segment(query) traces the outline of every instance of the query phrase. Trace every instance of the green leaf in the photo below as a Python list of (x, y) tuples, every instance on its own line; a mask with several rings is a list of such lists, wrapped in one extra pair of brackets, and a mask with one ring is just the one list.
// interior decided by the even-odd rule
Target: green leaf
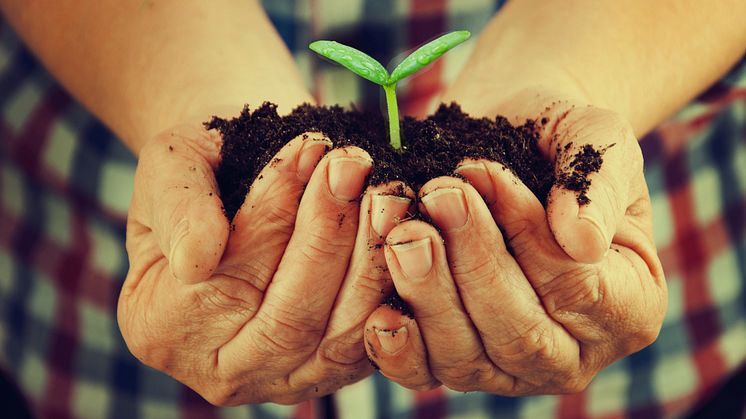
[(342, 65), (354, 73), (370, 81), (382, 86), (387, 83), (389, 76), (385, 68), (377, 61), (368, 55), (354, 48), (339, 43), (334, 41), (321, 40), (310, 43), (309, 48), (315, 52), (329, 59)]
[(438, 38), (422, 46), (407, 57), (395, 68), (388, 80), (389, 84), (395, 83), (408, 76), (418, 71), (432, 62), (449, 50), (467, 40), (471, 35), (469, 31), (462, 30), (449, 33)]

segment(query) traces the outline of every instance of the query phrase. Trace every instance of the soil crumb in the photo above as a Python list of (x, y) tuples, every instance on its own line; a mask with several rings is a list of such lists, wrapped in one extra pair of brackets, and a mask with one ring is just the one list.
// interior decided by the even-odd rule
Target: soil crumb
[(603, 151), (594, 150), (591, 146), (581, 147), (568, 173), (556, 175), (552, 165), (539, 149), (537, 121), (529, 120), (521, 126), (515, 127), (501, 115), (493, 119), (468, 117), (457, 104), (441, 104), (435, 113), (422, 120), (406, 117), (401, 122), (403, 152), (397, 152), (389, 146), (386, 122), (380, 114), (366, 113), (337, 106), (326, 107), (301, 105), (285, 116), (278, 116), (275, 104), (266, 103), (253, 111), (245, 107), (239, 117), (229, 120), (215, 117), (204, 125), (209, 129), (216, 129), (222, 134), (224, 142), (221, 152), (221, 162), (215, 174), (228, 219), (232, 220), (254, 180), (265, 165), (275, 165), (280, 162), (274, 156), (286, 143), (304, 132), (313, 131), (321, 132), (330, 138), (335, 147), (357, 146), (367, 151), (374, 160), (374, 166), (367, 183), (374, 185), (401, 179), (416, 191), (430, 179), (445, 175), (452, 175), (453, 171), (464, 158), (483, 158), (499, 162), (511, 170), (545, 204), (550, 189), (555, 183), (578, 193), (578, 203), (587, 204), (588, 175), (601, 167)]
[(410, 318), (414, 319), (414, 314), (410, 307), (400, 296), (396, 290), (393, 290), (389, 295), (382, 300), (381, 305), (386, 305), (393, 309), (398, 311), (402, 314)]

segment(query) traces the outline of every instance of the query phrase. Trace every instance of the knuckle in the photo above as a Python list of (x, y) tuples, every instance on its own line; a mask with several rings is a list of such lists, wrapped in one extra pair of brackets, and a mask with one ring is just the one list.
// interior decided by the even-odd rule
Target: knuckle
[(143, 334), (129, 332), (130, 328), (128, 327), (121, 326), (122, 335), (125, 342), (132, 355), (145, 364), (160, 370), (159, 365), (155, 365), (155, 363), (150, 360), (148, 354), (151, 354), (150, 348), (155, 346), (147, 336)]
[(149, 366), (157, 370), (169, 373), (174, 373), (176, 355), (174, 349), (170, 347), (167, 343), (160, 342), (156, 340), (145, 337), (135, 338), (131, 335), (129, 339), (125, 338), (125, 342), (133, 355), (144, 364)]
[(637, 352), (650, 345), (656, 340), (660, 331), (659, 325), (654, 327), (642, 327), (632, 332), (625, 341), (624, 349), (625, 355)]
[(485, 360), (483, 354), (479, 353), (472, 357), (468, 357), (463, 361), (452, 362), (446, 365), (432, 367), (433, 376), (447, 387), (455, 391), (466, 392), (480, 390), (493, 381), (496, 373), (494, 367)]
[(218, 286), (209, 282), (202, 284), (194, 294), (193, 292), (194, 304), (197, 308), (196, 312), (201, 312), (212, 317), (217, 316), (235, 326), (242, 325), (256, 308), (248, 302), (234, 295), (230, 295), (224, 291)]
[(491, 366), (485, 365), (484, 366), (467, 368), (462, 370), (454, 368), (450, 368), (440, 371), (436, 376), (445, 386), (454, 391), (464, 392), (479, 391), (490, 387), (495, 377), (495, 370)]
[(379, 303), (383, 297), (391, 287), (390, 274), (388, 274), (388, 267), (384, 264), (380, 266), (368, 267), (368, 270), (357, 272), (354, 276), (354, 287), (357, 295), (361, 298), (361, 303), (369, 302), (375, 304)]
[(604, 296), (603, 288), (604, 274), (600, 267), (593, 265), (584, 265), (557, 276), (538, 288), (537, 291), (546, 307), (548, 313), (557, 320), (561, 322), (561, 318), (567, 315), (586, 314), (595, 312), (603, 304)]
[(308, 262), (317, 264), (322, 262), (326, 264), (344, 260), (345, 262), (352, 249), (354, 242), (354, 237), (351, 241), (349, 235), (342, 233), (337, 229), (338, 225), (336, 220), (332, 229), (318, 223), (305, 224), (304, 229), (306, 230), (302, 242), (304, 245), (300, 247), (300, 251), (303, 258)]
[(321, 342), (318, 349), (318, 355), (323, 364), (334, 370), (346, 370), (356, 366), (366, 360), (366, 352), (361, 340), (350, 336), (346, 336), (333, 339), (326, 339)]
[(323, 330), (311, 321), (300, 321), (305, 317), (299, 317), (295, 314), (275, 307), (276, 315), (269, 316), (266, 311), (260, 311), (255, 318), (257, 322), (256, 332), (258, 336), (256, 342), (260, 350), (271, 356), (282, 354), (298, 355), (311, 353), (317, 346)]
[(223, 384), (209, 383), (211, 384), (203, 386), (199, 392), (202, 397), (211, 404), (218, 407), (229, 407), (239, 405), (246, 402), (239, 397), (239, 391), (234, 386)]
[(512, 377), (512, 384), (508, 390), (504, 391), (502, 395), (512, 397), (522, 397), (526, 396), (542, 394), (546, 394), (548, 392), (541, 392), (538, 385), (536, 384), (517, 377)]
[(571, 378), (567, 380), (562, 381), (558, 386), (558, 393), (563, 394), (575, 394), (583, 392), (587, 388), (591, 381), (592, 377), (583, 375), (584, 376), (576, 376)]
[[(154, 229), (160, 234), (162, 241), (171, 238), (163, 231), (157, 231), (157, 227), (162, 226), (177, 226), (184, 218), (192, 201), (190, 196), (183, 194), (171, 194), (167, 191), (152, 191), (154, 195), (150, 200), (150, 204), (155, 206), (153, 213), (153, 223)], [(158, 196), (162, 197), (159, 202)], [(170, 247), (163, 247), (164, 250)]]
[(543, 370), (556, 370), (560, 368), (560, 356), (556, 344), (552, 335), (542, 323), (536, 323), (525, 330), (518, 333), (516, 338), (487, 348), (489, 356), (499, 365), (505, 364), (510, 365), (524, 365), (531, 364)]
[(207, 401), (211, 404), (218, 407), (233, 407), (250, 403), (252, 404), (270, 402), (271, 400), (266, 391), (262, 390), (256, 384), (236, 381), (226, 381), (215, 378), (208, 380), (201, 380), (195, 390)]
[(488, 289), (496, 278), (496, 262), (492, 257), (486, 258), (481, 257), (472, 261), (468, 259), (458, 264), (454, 264), (451, 268), (454, 277), (457, 278), (457, 285), (460, 287), (467, 287), (473, 289)]
[(640, 345), (640, 349), (641, 349), (650, 345), (656, 341), (659, 335), (660, 331), (660, 327), (650, 328), (644, 329), (638, 332), (636, 337)]
[[(284, 205), (286, 202), (281, 202), (274, 205), (269, 205), (266, 209), (259, 211), (261, 223), (269, 227), (274, 231), (283, 232), (291, 232), (295, 224), (297, 212), (297, 205)], [(277, 194), (281, 197), (284, 197), (284, 194)], [(252, 216), (258, 213), (252, 212)]]
[(305, 262), (317, 264), (322, 262), (325, 263), (338, 260), (344, 255), (346, 255), (346, 251), (350, 246), (341, 246), (330, 243), (324, 243), (324, 241), (328, 241), (328, 239), (320, 239), (315, 237), (305, 243), (300, 249), (301, 254)]
[(220, 274), (245, 281), (256, 289), (257, 291), (262, 292), (266, 289), (269, 281), (275, 273), (275, 268), (269, 265), (266, 261), (261, 258), (255, 258), (249, 262), (227, 263), (223, 263), (215, 272), (216, 275)]
[[(416, 321), (429, 324), (434, 328), (440, 328), (447, 329), (453, 323), (454, 307), (444, 304), (433, 308), (432, 306), (419, 308), (415, 314)], [(411, 301), (415, 301), (415, 298), (422, 297), (417, 295), (416, 291), (412, 293), (415, 297), (411, 297), (408, 295), (400, 295), (404, 302), (408, 304)]]
[(528, 241), (535, 240), (536, 234), (535, 232), (536, 228), (535, 224), (529, 219), (522, 215), (518, 214), (518, 216), (512, 219), (510, 222), (503, 225), (503, 230), (507, 233), (505, 238), (507, 242), (514, 244), (514, 242), (521, 243)]
[(405, 368), (401, 370), (397, 370), (382, 368), (379, 372), (388, 379), (407, 389), (417, 391), (427, 391), (441, 386), (441, 382), (436, 379), (428, 369), (426, 366), (418, 366), (413, 368)]
[(148, 311), (123, 313), (121, 306), (120, 308), (119, 319), (120, 329), (125, 342), (132, 355), (146, 365), (158, 370), (167, 372), (171, 370), (175, 356), (174, 350), (163, 338), (168, 335), (160, 333), (160, 329)]

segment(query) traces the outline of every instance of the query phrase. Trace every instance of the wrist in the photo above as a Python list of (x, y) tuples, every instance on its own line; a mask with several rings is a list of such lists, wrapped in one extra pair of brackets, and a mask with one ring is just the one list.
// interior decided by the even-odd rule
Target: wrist
[(135, 154), (151, 139), (161, 132), (174, 126), (183, 124), (198, 126), (216, 116), (227, 118), (238, 116), (244, 106), (256, 109), (266, 101), (277, 104), (279, 114), (286, 114), (302, 103), (314, 103), (314, 99), (301, 83), (283, 83), (265, 78), (262, 84), (234, 82), (229, 84), (222, 80), (218, 80), (191, 84), (177, 94), (167, 93), (152, 96), (160, 101), (144, 107), (140, 104), (132, 104), (127, 125), (120, 130), (122, 138)]
[(602, 108), (608, 108), (601, 95), (595, 95), (579, 82), (580, 78), (559, 66), (542, 63), (534, 63), (523, 66), (503, 67), (497, 71), (493, 68), (468, 67), (447, 90), (441, 100), (446, 103), (454, 101), (460, 104), (463, 110), (473, 116), (493, 118), (497, 115), (504, 115), (514, 124), (522, 124), (527, 118), (536, 118), (548, 107), (561, 102), (576, 106), (586, 106), (590, 105)]

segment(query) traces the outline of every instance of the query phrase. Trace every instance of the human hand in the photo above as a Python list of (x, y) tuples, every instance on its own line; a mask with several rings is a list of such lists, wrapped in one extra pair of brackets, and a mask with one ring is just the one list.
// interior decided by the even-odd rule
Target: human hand
[[(396, 217), (404, 217), (410, 201), (404, 198), (377, 197), (390, 193), (393, 184), (370, 189), (359, 205), (362, 186), (373, 162), (363, 150), (351, 147), (326, 152), (332, 142), (317, 133), (308, 133), (290, 141), (255, 181), (231, 226), (225, 217), (213, 173), (218, 163), (221, 141), (216, 133), (195, 125), (170, 129), (149, 142), (141, 152), (127, 227), (127, 249), (131, 266), (119, 299), (118, 321), (127, 346), (141, 361), (187, 384), (212, 403), (222, 405), (264, 402), (292, 403), (325, 394), (371, 373), (362, 342), (363, 323), (380, 301), (381, 279), (385, 274), (381, 235), (389, 231)], [(388, 211), (373, 223), (369, 212), (374, 202)]]
[(386, 257), (396, 289), (414, 312), (414, 320), (388, 307), (380, 307), (366, 322), (366, 350), (386, 376), (408, 388), (425, 389), (442, 384), (457, 391), (482, 391), (503, 395), (549, 394), (581, 391), (606, 365), (651, 343), (660, 329), (667, 301), (665, 282), (652, 237), (651, 207), (642, 171), (642, 155), (631, 129), (618, 115), (594, 107), (576, 106), (564, 101), (539, 102), (537, 92), (523, 92), (508, 106), (517, 116), (531, 111), (536, 118), (548, 117), (540, 132), (540, 148), (555, 164), (558, 171), (569, 171), (563, 149), (573, 154), (581, 145), (592, 144), (596, 149), (608, 146), (600, 172), (590, 175), (589, 205), (579, 206), (575, 192), (560, 188), (551, 190), (547, 208), (508, 170), (495, 162), (465, 161), (457, 171), (471, 182), (445, 177), (432, 180), (421, 188), (422, 207), (444, 234), (421, 221), (410, 221), (395, 227), (387, 237)]

